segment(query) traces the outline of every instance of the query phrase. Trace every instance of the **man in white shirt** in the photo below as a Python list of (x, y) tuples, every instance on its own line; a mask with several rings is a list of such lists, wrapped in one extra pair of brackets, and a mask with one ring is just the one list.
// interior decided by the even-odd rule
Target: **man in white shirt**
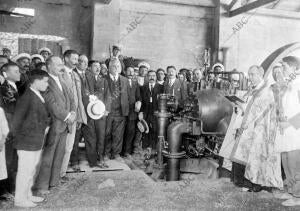
[(58, 57), (52, 56), (47, 59), (46, 64), (49, 75), (49, 86), (47, 91), (44, 95), (45, 103), (50, 113), (52, 119), (42, 155), (40, 170), (35, 182), (35, 189), (37, 189), (40, 194), (45, 194), (49, 193), (48, 189), (59, 185), (60, 179), (60, 173), (65, 151), (67, 133), (72, 131), (72, 125), (76, 119), (76, 115), (73, 96), (72, 92), (63, 81), (61, 77), (63, 66), (62, 60)]

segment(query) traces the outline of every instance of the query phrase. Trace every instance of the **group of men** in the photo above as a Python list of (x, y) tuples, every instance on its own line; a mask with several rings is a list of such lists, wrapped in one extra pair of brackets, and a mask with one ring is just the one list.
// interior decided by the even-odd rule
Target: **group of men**
[[(69, 180), (66, 174), (69, 167), (80, 172), (79, 159), (79, 143), (84, 139), (86, 156), (90, 169), (109, 168), (107, 161), (112, 158), (123, 163), (123, 156), (130, 159), (132, 153), (142, 147), (156, 150), (157, 136), (157, 126), (154, 114), (158, 106), (158, 95), (162, 93), (174, 94), (181, 106), (186, 98), (186, 86), (176, 78), (176, 68), (172, 66), (167, 67), (167, 78), (163, 68), (156, 71), (150, 69), (149, 64), (143, 62), (137, 67), (124, 67), (119, 57), (121, 48), (114, 46), (111, 58), (104, 62), (93, 60), (88, 60), (87, 56), (81, 55), (74, 50), (66, 50), (61, 58), (52, 54), (49, 48), (42, 48), (38, 54), (30, 55), (24, 52), (12, 58), (6, 50), (4, 55), (0, 55), (1, 72), (0, 76), (1, 118), (8, 121), (2, 121), (0, 139), (0, 176), (1, 194), (15, 193), (15, 205), (22, 207), (33, 207), (44, 200), (43, 195), (49, 193), (49, 190)], [(32, 189), (36, 193), (33, 197)]]

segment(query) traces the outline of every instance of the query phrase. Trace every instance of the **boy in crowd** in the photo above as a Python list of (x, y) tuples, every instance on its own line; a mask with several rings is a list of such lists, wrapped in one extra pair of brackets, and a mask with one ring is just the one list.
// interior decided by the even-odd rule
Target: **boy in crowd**
[(12, 128), (11, 132), (13, 137), (15, 137), (14, 145), (17, 150), (18, 158), (18, 168), (16, 180), (15, 205), (22, 207), (34, 207), (36, 206), (35, 202), (42, 202), (44, 199), (40, 197), (33, 196), (31, 190), (36, 172), (41, 153), (49, 123), (49, 115), (46, 108), (44, 99), (40, 93), (46, 91), (48, 84), (48, 73), (41, 70), (32, 70), (30, 78), (30, 86), (24, 94), (18, 101), (12, 123)]

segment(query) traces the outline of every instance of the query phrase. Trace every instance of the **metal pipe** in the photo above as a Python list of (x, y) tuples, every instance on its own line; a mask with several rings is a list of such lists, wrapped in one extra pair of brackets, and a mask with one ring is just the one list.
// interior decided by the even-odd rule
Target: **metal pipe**
[(184, 157), (185, 156), (185, 152), (180, 149), (181, 148), (182, 140), (182, 134), (185, 133), (191, 132), (191, 124), (188, 122), (178, 121), (176, 121), (169, 125), (167, 132), (168, 143), (168, 147), (167, 151), (163, 151), (163, 155), (168, 159), (167, 163), (166, 176), (166, 180), (169, 181), (175, 181), (179, 180), (180, 176), (180, 158)]

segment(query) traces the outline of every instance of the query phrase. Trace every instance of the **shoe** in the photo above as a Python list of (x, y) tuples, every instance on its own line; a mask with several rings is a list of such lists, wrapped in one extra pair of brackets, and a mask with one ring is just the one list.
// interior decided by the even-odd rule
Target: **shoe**
[(92, 171), (102, 170), (102, 167), (100, 165), (96, 164), (92, 166), (89, 167), (93, 170)]
[(121, 158), (122, 157), (118, 154), (114, 156), (114, 159), (119, 162), (124, 162), (124, 160), (125, 159)]
[(283, 206), (287, 206), (291, 207), (292, 206), (299, 206), (300, 204), (300, 198), (293, 198), (295, 197), (292, 198), (287, 200), (283, 202), (282, 203)]
[(29, 201), (25, 201), (15, 202), (14, 205), (18, 207), (29, 208), (35, 207), (38, 205), (34, 203), (33, 202), (28, 200)]
[(101, 167), (99, 168), (109, 168), (109, 167), (104, 161), (101, 161), (97, 164)]
[(35, 203), (43, 202), (45, 199), (46, 198), (35, 196), (31, 196), (30, 195), (29, 200)]
[(110, 160), (108, 156), (104, 156), (104, 161), (109, 161)]
[(70, 167), (76, 172), (80, 172), (81, 170), (79, 165), (77, 164), (73, 165)]
[(50, 193), (50, 191), (48, 190), (39, 189), (41, 190), (37, 190), (37, 194), (40, 195), (46, 195)]
[(61, 183), (66, 183), (70, 181), (70, 178), (66, 176), (62, 176), (64, 177), (61, 177)]
[(126, 159), (132, 160), (132, 156), (128, 153), (126, 153), (125, 156)]

